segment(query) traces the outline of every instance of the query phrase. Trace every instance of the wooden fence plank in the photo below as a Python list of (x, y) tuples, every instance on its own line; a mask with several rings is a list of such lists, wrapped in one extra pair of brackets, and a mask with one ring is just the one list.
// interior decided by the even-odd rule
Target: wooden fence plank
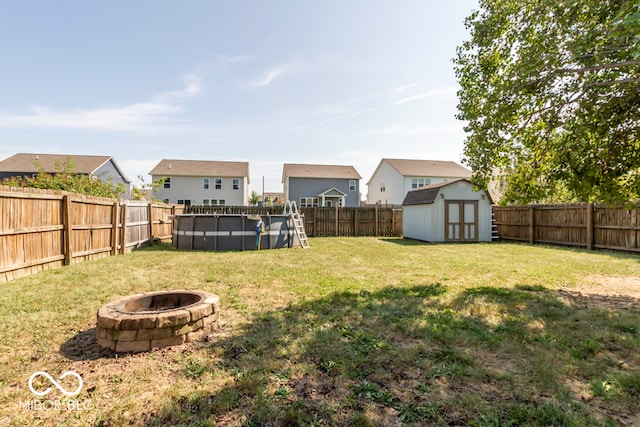
[(72, 261), (71, 240), (71, 199), (69, 195), (65, 195), (63, 199), (62, 210), (63, 208), (63, 226), (64, 230), (63, 234), (64, 250), (64, 265), (70, 265)]
[[(132, 212), (133, 218), (128, 221), (120, 212), (126, 210), (125, 201), (92, 197), (57, 191), (0, 186), (0, 282), (48, 269), (81, 261), (122, 253), (128, 248), (146, 243), (153, 237), (162, 239), (171, 238), (171, 215), (184, 212), (184, 206), (151, 204), (144, 202), (129, 202), (143, 212)], [(126, 241), (127, 225), (134, 242)], [(152, 222), (153, 217), (160, 219)]]
[[(630, 207), (600, 205), (591, 203), (587, 204), (543, 205), (494, 207), (494, 211), (500, 239), (527, 241), (532, 244), (540, 243), (582, 247), (589, 249), (602, 249), (631, 252), (640, 252), (640, 227), (638, 223), (638, 214), (640, 210), (638, 206)], [(521, 213), (527, 211), (526, 219)]]

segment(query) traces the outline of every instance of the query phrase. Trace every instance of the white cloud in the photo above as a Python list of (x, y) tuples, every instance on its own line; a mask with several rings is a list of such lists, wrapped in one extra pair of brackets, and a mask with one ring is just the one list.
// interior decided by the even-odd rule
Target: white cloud
[(395, 105), (402, 104), (415, 101), (426, 98), (447, 94), (457, 91), (457, 88), (447, 88), (445, 89), (434, 90), (411, 96), (392, 102), (391, 101), (391, 105)]
[(0, 127), (11, 128), (50, 128), (87, 129), (117, 131), (155, 131), (161, 123), (173, 120), (183, 111), (183, 103), (190, 98), (197, 96), (202, 92), (202, 85), (201, 78), (193, 73), (183, 76), (184, 88), (174, 91), (164, 92), (153, 96), (150, 101), (135, 103), (128, 105), (105, 108), (87, 109), (56, 110), (46, 106), (32, 106), (28, 114), (15, 114), (0, 112)]
[(393, 95), (397, 95), (406, 90), (407, 89), (418, 86), (422, 84), (421, 82), (414, 83), (403, 85), (389, 90), (368, 95), (355, 99), (349, 102), (349, 104), (359, 103), (360, 102), (384, 96)]
[(387, 135), (406, 136), (429, 135), (434, 135), (451, 134), (460, 132), (462, 127), (453, 125), (449, 126), (433, 126), (409, 123), (397, 123), (365, 132), (366, 135)]
[(279, 133), (282, 134), (294, 131), (305, 129), (322, 125), (336, 121), (345, 119), (363, 114), (370, 112), (374, 110), (373, 108), (368, 108), (362, 110), (347, 114), (331, 118), (317, 122), (309, 124), (294, 127), (285, 129), (280, 131)]
[(231, 55), (221, 54), (216, 57), (216, 66), (222, 68), (226, 68), (234, 64), (244, 62), (253, 59), (253, 57), (248, 55)]
[(271, 69), (261, 74), (256, 76), (247, 83), (252, 86), (263, 87), (268, 85), (272, 83), (274, 79), (280, 76), (285, 72), (286, 68), (284, 67), (280, 67)]

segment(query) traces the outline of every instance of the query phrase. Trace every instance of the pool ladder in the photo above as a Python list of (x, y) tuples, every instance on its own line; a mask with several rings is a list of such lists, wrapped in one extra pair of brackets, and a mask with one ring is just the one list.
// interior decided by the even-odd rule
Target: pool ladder
[(308, 248), (309, 244), (306, 232), (304, 226), (303, 221), (296, 204), (295, 201), (287, 201), (284, 208), (284, 215), (289, 214), (292, 218), (295, 230), (296, 235), (301, 244), (302, 248)]

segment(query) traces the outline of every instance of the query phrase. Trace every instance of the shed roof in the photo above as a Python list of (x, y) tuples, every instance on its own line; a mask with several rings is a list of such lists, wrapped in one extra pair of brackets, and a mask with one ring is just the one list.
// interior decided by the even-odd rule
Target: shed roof
[(284, 182), (287, 177), (302, 178), (327, 178), (350, 179), (361, 179), (361, 177), (353, 166), (337, 165), (296, 164), (285, 163), (283, 167), (283, 172), (282, 181)]
[(433, 204), (441, 188), (445, 187), (454, 183), (463, 181), (473, 185), (468, 179), (457, 179), (455, 180), (428, 185), (412, 190), (408, 191), (402, 203), (402, 206), (429, 204)]
[(24, 173), (34, 173), (38, 172), (40, 166), (46, 173), (55, 173), (59, 171), (59, 167), (69, 160), (73, 161), (73, 172), (87, 175), (95, 173), (98, 169), (106, 163), (111, 161), (124, 181), (131, 182), (125, 176), (113, 158), (109, 156), (99, 155), (52, 154), (28, 153), (18, 153), (10, 157), (0, 161), (0, 171)]
[(195, 160), (163, 159), (148, 173), (153, 176), (175, 176), (220, 177), (245, 177), (249, 178), (249, 162), (217, 161)]

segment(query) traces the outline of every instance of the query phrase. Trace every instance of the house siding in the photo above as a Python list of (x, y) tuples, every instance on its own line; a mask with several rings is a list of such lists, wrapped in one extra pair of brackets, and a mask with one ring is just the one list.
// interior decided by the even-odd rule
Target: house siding
[[(422, 160), (382, 159), (368, 183), (367, 203), (372, 204), (389, 204), (396, 205), (402, 203), (407, 193), (412, 190), (413, 179), (428, 179), (430, 184), (434, 184), (456, 180), (462, 178), (468, 178), (472, 175), (470, 171), (452, 161)], [(384, 182), (385, 191), (381, 193), (380, 188)]]
[[(383, 162), (378, 169), (368, 184), (367, 202), (371, 204), (401, 204), (406, 193), (403, 188), (404, 184), (404, 178), (398, 171), (385, 162)], [(385, 192), (380, 191), (381, 184), (385, 184)]]
[[(359, 186), (359, 179), (314, 178), (304, 178), (288, 177), (288, 184), (285, 182), (285, 192), (288, 192), (288, 199), (300, 205), (300, 199), (304, 197), (316, 197), (320, 194), (332, 188), (336, 188), (345, 194), (345, 207), (358, 207), (360, 195)], [(355, 190), (349, 190), (349, 181), (355, 181)]]
[(108, 181), (110, 180), (115, 184), (124, 184), (126, 189), (125, 194), (123, 198), (129, 199), (131, 195), (131, 184), (122, 177), (113, 161), (109, 160), (110, 161), (106, 162), (95, 171), (92, 175), (104, 181)]
[[(199, 205), (203, 204), (203, 200), (224, 200), (226, 206), (243, 206), (248, 204), (248, 183), (246, 177), (219, 177), (214, 176), (208, 177), (169, 176), (170, 180), (170, 188), (165, 188), (162, 184), (153, 194), (154, 199), (166, 200), (170, 203), (177, 203), (178, 200), (189, 200), (191, 205)], [(222, 181), (222, 189), (215, 189), (215, 178), (220, 178)], [(233, 179), (239, 179), (239, 189), (233, 190)], [(204, 189), (204, 179), (209, 177), (209, 189)], [(156, 176), (152, 176), (153, 181), (164, 177)]]
[(402, 203), (402, 201), (408, 192), (415, 189), (412, 187), (413, 179), (425, 179), (429, 180), (429, 184), (437, 184), (452, 181), (458, 178), (447, 178), (431, 176), (409, 176), (403, 178), (403, 182), (402, 195), (401, 199), (399, 203)]

